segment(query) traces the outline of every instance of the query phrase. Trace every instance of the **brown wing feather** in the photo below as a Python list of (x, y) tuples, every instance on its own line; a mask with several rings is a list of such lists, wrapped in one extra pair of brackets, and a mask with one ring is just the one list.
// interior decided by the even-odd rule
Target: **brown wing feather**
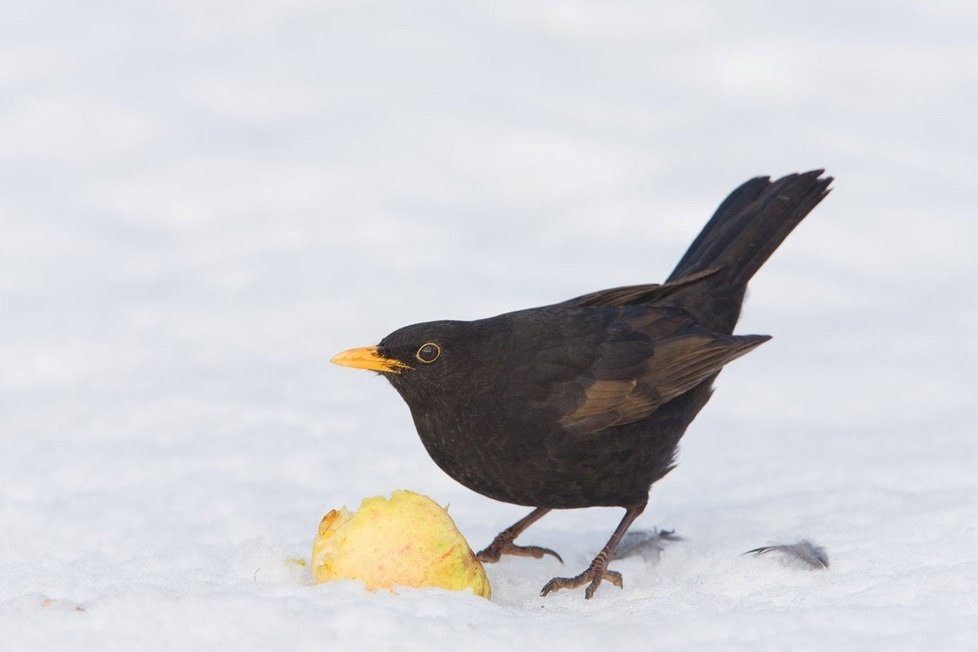
[(640, 381), (655, 386), (662, 397), (664, 403), (691, 389), (703, 380), (718, 371), (727, 363), (745, 354), (770, 338), (770, 336), (725, 336), (721, 337), (699, 334), (670, 338), (657, 343), (653, 357), (649, 362), (647, 373), (642, 376)]
[(595, 377), (584, 384), (575, 408), (560, 418), (560, 426), (570, 434), (590, 434), (617, 425), (627, 424), (647, 417), (661, 405), (688, 391), (718, 371), (727, 363), (745, 354), (767, 340), (769, 336), (728, 336), (716, 334), (685, 322), (686, 328), (680, 328), (674, 315), (662, 312), (658, 320), (645, 315), (634, 323), (642, 325), (644, 331), (653, 338), (639, 365), (629, 365), (636, 371), (628, 378), (622, 378), (616, 373), (628, 359), (620, 360), (613, 344), (593, 368)]
[(637, 420), (652, 412), (661, 401), (648, 386), (640, 386), (636, 379), (630, 380), (596, 380), (584, 390), (584, 401), (571, 413), (561, 419), (560, 424), (566, 431), (577, 434), (596, 432), (612, 426)]

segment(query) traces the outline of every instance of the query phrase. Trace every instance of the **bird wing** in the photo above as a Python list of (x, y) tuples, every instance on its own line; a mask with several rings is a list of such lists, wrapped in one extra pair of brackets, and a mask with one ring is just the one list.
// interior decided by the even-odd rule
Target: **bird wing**
[(554, 397), (562, 409), (558, 424), (568, 434), (590, 434), (615, 426), (630, 423), (647, 417), (659, 407), (694, 387), (720, 370), (725, 364), (755, 348), (770, 337), (761, 335), (731, 336), (717, 334), (695, 324), (679, 311), (653, 308), (640, 311), (626, 319), (629, 329), (599, 343), (596, 357), (577, 377), (560, 384), (556, 391), (564, 396)]
[(624, 286), (597, 291), (566, 301), (563, 305), (580, 306), (621, 306), (652, 302), (665, 297), (682, 288), (691, 285), (711, 276), (720, 270), (716, 267), (712, 267), (664, 284), (648, 284)]

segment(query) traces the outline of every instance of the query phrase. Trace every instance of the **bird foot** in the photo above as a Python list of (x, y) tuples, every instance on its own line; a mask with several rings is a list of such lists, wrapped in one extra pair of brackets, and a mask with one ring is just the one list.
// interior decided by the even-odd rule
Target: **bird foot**
[(601, 582), (606, 580), (623, 589), (622, 575), (618, 572), (607, 569), (607, 562), (600, 554), (585, 571), (573, 578), (563, 578), (559, 577), (551, 579), (541, 590), (541, 596), (545, 596), (554, 591), (565, 588), (576, 588), (587, 583), (588, 585), (585, 591), (585, 599), (591, 599)]
[(545, 555), (551, 555), (563, 564), (561, 556), (553, 550), (548, 548), (536, 546), (521, 546), (514, 544), (511, 540), (507, 540), (497, 537), (490, 545), (476, 555), (479, 560), (484, 563), (493, 563), (499, 561), (502, 555), (510, 554), (509, 555), (529, 557), (540, 559)]

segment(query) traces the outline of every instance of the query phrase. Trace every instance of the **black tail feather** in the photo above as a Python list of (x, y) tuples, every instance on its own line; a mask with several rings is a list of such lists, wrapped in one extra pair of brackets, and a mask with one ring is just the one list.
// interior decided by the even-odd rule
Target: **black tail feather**
[(826, 195), (832, 177), (819, 178), (824, 170), (815, 170), (801, 174), (792, 174), (772, 182), (766, 176), (752, 179), (733, 191), (721, 205), (686, 252), (669, 279), (671, 281), (711, 267), (721, 267), (720, 276), (733, 285), (745, 285), (787, 236)]
[(832, 177), (820, 178), (824, 170), (815, 170), (799, 174), (791, 174), (772, 182), (767, 176), (751, 179), (732, 192), (723, 202), (681, 259), (669, 279), (673, 281), (709, 268), (719, 268), (708, 280), (680, 291), (682, 303), (705, 324), (724, 332), (731, 332), (739, 314), (740, 305), (748, 282), (790, 233), (828, 193)]

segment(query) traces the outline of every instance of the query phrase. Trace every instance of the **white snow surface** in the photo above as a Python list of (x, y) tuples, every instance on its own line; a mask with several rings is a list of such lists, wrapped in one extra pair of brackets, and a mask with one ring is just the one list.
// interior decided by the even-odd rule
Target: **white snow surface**
[[(680, 2), (611, 0), (357, 1), (183, 0), (121, 3), (42, 0), (5, 6), (0, 45), (0, 650), (353, 650), (358, 649), (965, 650), (978, 648), (978, 448), (975, 401), (978, 360), (978, 225), (978, 4), (963, 2)], [(683, 537), (655, 557), (616, 561), (625, 588), (605, 584), (589, 602), (580, 590), (538, 597), (548, 578), (581, 571), (610, 534), (622, 510), (606, 508), (552, 513), (520, 540), (556, 548), (567, 562), (509, 558), (489, 567), (493, 600), (432, 589), (369, 593), (353, 581), (319, 586), (289, 558), (306, 557), (324, 511), (404, 487), (445, 503), (474, 549), (527, 512), (469, 492), (439, 471), (419, 443), (405, 405), (381, 377), (328, 365), (332, 353), (374, 342), (401, 325), (437, 318), (470, 319), (563, 299), (603, 287), (662, 280), (727, 191), (751, 176), (823, 167), (836, 177), (835, 189), (757, 275), (738, 331), (776, 336), (722, 373), (714, 398), (686, 434), (677, 470), (656, 485), (638, 529), (673, 528)], [(826, 548), (832, 567), (808, 572), (770, 555), (741, 556), (747, 549), (806, 538)]]

